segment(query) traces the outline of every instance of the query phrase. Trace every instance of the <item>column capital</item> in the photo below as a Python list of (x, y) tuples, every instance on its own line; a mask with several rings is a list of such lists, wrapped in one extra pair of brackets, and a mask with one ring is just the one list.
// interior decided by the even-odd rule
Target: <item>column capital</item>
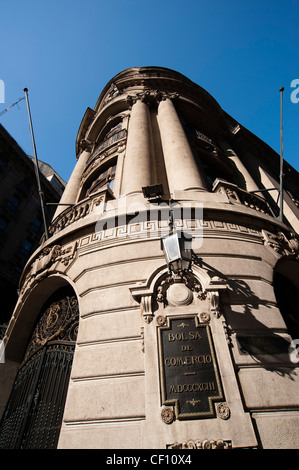
[(177, 92), (162, 92), (161, 95), (161, 99), (158, 101), (164, 101), (168, 99), (172, 101), (179, 98), (179, 93)]
[(82, 139), (79, 144), (79, 154), (78, 152), (79, 158), (83, 151), (92, 152), (94, 148), (95, 143), (88, 140)]
[(136, 102), (140, 100), (146, 104), (150, 105), (154, 104), (158, 105), (161, 101), (166, 101), (164, 100), (168, 99), (172, 101), (178, 98), (179, 94), (176, 92), (169, 93), (167, 92), (156, 90), (145, 90), (132, 95), (128, 95), (126, 99), (127, 103), (131, 106), (133, 106)]

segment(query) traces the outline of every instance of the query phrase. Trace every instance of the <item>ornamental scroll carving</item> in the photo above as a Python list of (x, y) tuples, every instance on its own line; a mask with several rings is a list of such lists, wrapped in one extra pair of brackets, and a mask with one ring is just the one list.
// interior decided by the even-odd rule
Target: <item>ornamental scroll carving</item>
[(146, 323), (151, 323), (156, 314), (158, 323), (163, 321), (163, 309), (168, 308), (183, 307), (199, 305), (199, 301), (201, 311), (199, 319), (201, 322), (210, 320), (210, 313), (212, 313), (216, 318), (220, 318), (220, 292), (228, 288), (225, 280), (218, 277), (217, 276), (210, 278), (207, 273), (195, 266), (194, 267), (194, 272), (187, 272), (180, 276), (175, 276), (169, 273), (165, 268), (164, 272), (152, 277), (151, 285), (143, 285), (135, 286), (130, 288), (133, 298), (141, 305), (141, 313)]
[(53, 268), (53, 264), (59, 262), (66, 267), (68, 266), (71, 261), (75, 256), (77, 246), (77, 242), (74, 242), (68, 246), (62, 247), (59, 245), (54, 245), (51, 247), (47, 247), (43, 249), (37, 258), (33, 261), (31, 265), (30, 270), (26, 276), (24, 282), (20, 291), (20, 295), (23, 295), (26, 290), (29, 289), (35, 280), (41, 280), (45, 276), (49, 269)]
[(284, 232), (279, 232), (275, 234), (265, 230), (262, 230), (262, 234), (264, 245), (278, 254), (287, 256), (291, 256), (299, 260), (299, 240), (295, 235), (291, 233), (287, 236)]
[(148, 104), (157, 104), (161, 101), (163, 101), (167, 99), (174, 100), (178, 98), (179, 94), (176, 92), (169, 92), (169, 93), (156, 90), (144, 90), (143, 92), (137, 93), (133, 95), (128, 95), (126, 99), (128, 104), (131, 106), (136, 103), (136, 101), (140, 100)]
[(27, 349), (24, 361), (26, 361), (28, 357), (38, 349), (51, 341), (68, 341), (75, 342), (77, 337), (79, 318), (78, 302), (76, 296), (65, 296), (65, 297), (51, 304), (42, 315), (34, 331)]
[(172, 449), (228, 449), (232, 448), (232, 441), (230, 440), (211, 440), (205, 439), (203, 440), (190, 440), (185, 442), (177, 443), (172, 444), (167, 446), (167, 448)]
[(173, 275), (169, 275), (162, 280), (158, 286), (156, 290), (156, 301), (164, 305), (164, 307), (168, 305), (174, 306), (189, 305), (193, 300), (193, 293), (201, 300), (206, 300), (207, 295), (199, 281), (190, 273), (185, 273), (181, 276), (175, 277)]

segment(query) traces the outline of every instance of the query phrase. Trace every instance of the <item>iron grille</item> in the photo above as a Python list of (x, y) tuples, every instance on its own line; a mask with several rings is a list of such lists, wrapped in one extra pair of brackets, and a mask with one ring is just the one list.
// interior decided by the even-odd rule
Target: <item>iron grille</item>
[(54, 302), (44, 311), (33, 333), (26, 352), (24, 361), (18, 372), (7, 406), (0, 425), (0, 448), (11, 449), (25, 448), (30, 449), (53, 449), (57, 447), (70, 375), (77, 332), (79, 313), (77, 299), (73, 296), (67, 296)]

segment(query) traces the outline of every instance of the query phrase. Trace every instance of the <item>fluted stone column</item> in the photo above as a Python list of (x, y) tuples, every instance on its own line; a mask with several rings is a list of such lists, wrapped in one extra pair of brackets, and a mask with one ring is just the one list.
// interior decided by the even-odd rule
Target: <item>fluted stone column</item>
[(171, 193), (175, 190), (206, 190), (204, 180), (201, 176), (183, 128), (172, 101), (167, 98), (160, 102), (158, 109), (158, 121), (161, 137), (163, 152), (169, 187)]
[[(90, 150), (83, 150), (83, 152), (81, 153), (64, 191), (59, 204), (75, 204), (77, 201), (78, 192), (81, 184), (82, 175), (86, 166), (88, 159), (91, 154)], [(69, 206), (63, 205), (58, 205), (53, 218), (53, 220)]]
[(128, 129), (128, 134), (126, 152), (124, 162), (124, 166), (121, 189), (121, 193), (123, 196), (134, 193), (142, 192), (142, 187), (146, 186), (151, 184), (151, 135), (148, 105), (140, 100), (137, 100), (132, 107)]

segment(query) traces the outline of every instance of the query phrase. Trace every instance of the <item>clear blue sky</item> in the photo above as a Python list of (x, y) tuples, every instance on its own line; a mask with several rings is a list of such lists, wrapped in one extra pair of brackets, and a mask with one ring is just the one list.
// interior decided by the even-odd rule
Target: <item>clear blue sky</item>
[[(59, 0), (0, 0), (0, 78), (5, 84), (5, 103), (0, 103), (0, 112), (24, 95), (23, 88), (28, 87), (38, 157), (51, 165), (67, 181), (75, 164), (75, 140), (80, 123), (87, 107), (93, 108), (102, 89), (113, 76), (128, 67), (154, 65), (173, 69), (185, 75), (208, 91), (226, 112), (280, 153), (280, 87), (284, 86), (284, 157), (291, 165), (299, 171), (298, 139), (299, 117), (299, 103), (291, 102), (291, 82), (299, 77), (299, 1), (267, 0), (221, 1), (183, 0)], [(0, 122), (26, 152), (32, 155), (32, 145), (29, 131), (26, 104), (24, 100), (0, 117)]]

